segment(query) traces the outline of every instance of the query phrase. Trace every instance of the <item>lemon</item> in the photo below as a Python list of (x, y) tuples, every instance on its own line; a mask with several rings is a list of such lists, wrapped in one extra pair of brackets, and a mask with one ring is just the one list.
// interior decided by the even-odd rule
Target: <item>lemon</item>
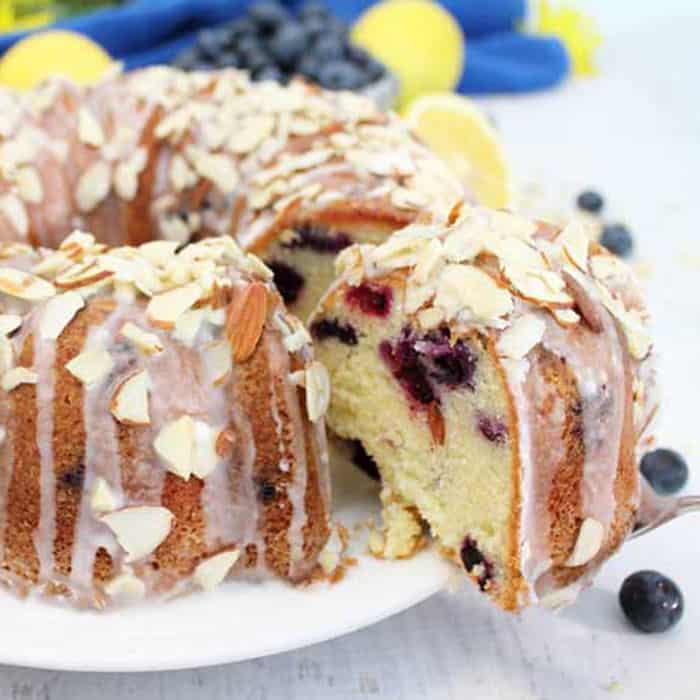
[(104, 75), (112, 63), (112, 59), (104, 49), (85, 36), (74, 32), (51, 30), (30, 35), (17, 43), (7, 51), (0, 62), (0, 83), (19, 89), (29, 89), (50, 75), (61, 75), (83, 84), (94, 82)]
[(388, 0), (374, 5), (360, 17), (350, 33), (352, 41), (362, 46), (392, 70), (398, 77), (401, 87), (398, 108), (403, 108), (421, 94), (452, 90), (458, 82), (463, 70), (465, 49), (463, 34), (460, 27), (450, 13), (436, 3), (425, 0)]
[(510, 198), (510, 177), (505, 157), (496, 133), (475, 103), (465, 97), (449, 93), (422, 96), (413, 102), (405, 115), (408, 124), (426, 144), (445, 160), (456, 174), (476, 196), (481, 204), (494, 208), (507, 208)]

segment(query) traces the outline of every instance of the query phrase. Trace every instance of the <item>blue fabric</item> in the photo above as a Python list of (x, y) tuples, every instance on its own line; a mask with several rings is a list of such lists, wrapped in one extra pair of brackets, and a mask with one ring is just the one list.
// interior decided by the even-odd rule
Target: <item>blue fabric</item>
[[(547, 88), (561, 81), (568, 74), (569, 62), (565, 49), (557, 39), (525, 35), (517, 32), (517, 26), (525, 14), (527, 0), (442, 0), (442, 4), (456, 17), (467, 37), (466, 66), (458, 89), (465, 93), (518, 92)], [(55, 27), (81, 32), (96, 41), (129, 69), (170, 61), (183, 49), (193, 42), (198, 30), (238, 17), (253, 0), (133, 0), (121, 6), (99, 10), (56, 23)], [(351, 23), (375, 0), (329, 0), (328, 4), (336, 15)], [(0, 54), (6, 50), (27, 32), (0, 35)], [(302, 0), (284, 0), (292, 8), (301, 4)]]

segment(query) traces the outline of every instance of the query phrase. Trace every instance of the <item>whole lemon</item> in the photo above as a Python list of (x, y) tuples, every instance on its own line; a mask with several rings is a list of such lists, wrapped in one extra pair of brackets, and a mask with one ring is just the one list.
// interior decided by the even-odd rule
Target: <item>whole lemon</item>
[(427, 0), (387, 0), (370, 7), (358, 20), (351, 32), (352, 41), (362, 46), (391, 69), (397, 76), (401, 85), (398, 108), (403, 109), (417, 96), (428, 93), (451, 91), (456, 86), (463, 71), (465, 50), (465, 44), (462, 30), (451, 14), (438, 4)]
[(82, 84), (92, 83), (102, 77), (112, 64), (112, 59), (103, 48), (88, 38), (78, 33), (60, 30), (51, 30), (30, 35), (17, 43), (7, 51), (0, 61), (0, 83), (19, 89), (29, 89), (51, 75), (61, 75)]

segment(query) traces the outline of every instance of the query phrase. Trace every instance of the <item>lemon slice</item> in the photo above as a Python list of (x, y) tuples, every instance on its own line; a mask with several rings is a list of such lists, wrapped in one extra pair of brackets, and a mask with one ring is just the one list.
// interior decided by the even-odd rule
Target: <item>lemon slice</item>
[(350, 33), (352, 41), (366, 49), (394, 72), (401, 85), (398, 108), (403, 108), (419, 95), (453, 89), (461, 76), (464, 64), (464, 37), (460, 27), (451, 14), (438, 4), (427, 0), (389, 0), (374, 5), (360, 17)]
[(510, 177), (505, 157), (496, 133), (483, 114), (473, 102), (465, 97), (451, 93), (422, 96), (412, 103), (405, 115), (408, 124), (423, 141), (445, 160), (459, 178), (463, 180), (469, 189), (475, 193), (480, 203), (493, 208), (503, 208), (508, 206), (510, 199)]
[(52, 30), (31, 35), (17, 43), (7, 51), (0, 62), (0, 83), (19, 89), (29, 89), (51, 75), (61, 75), (82, 84), (93, 83), (107, 72), (113, 64), (112, 58), (103, 48), (88, 38), (75, 32)]

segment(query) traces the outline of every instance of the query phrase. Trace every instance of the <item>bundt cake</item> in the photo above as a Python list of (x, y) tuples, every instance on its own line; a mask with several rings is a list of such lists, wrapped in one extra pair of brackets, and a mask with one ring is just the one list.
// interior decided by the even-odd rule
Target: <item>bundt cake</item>
[(19, 593), (37, 592), (60, 595), (79, 605), (103, 606), (118, 599), (178, 595), (194, 588), (211, 588), (228, 576), (256, 578), (272, 576), (296, 582), (312, 576), (329, 533), (329, 476), (323, 419), (329, 396), (328, 374), (312, 355), (308, 333), (298, 320), (287, 313), (271, 282), (272, 274), (256, 257), (242, 252), (230, 237), (215, 237), (177, 250), (176, 242), (156, 241), (137, 247), (108, 248), (86, 233), (74, 232), (54, 251), (32, 249), (24, 243), (5, 243), (0, 249), (0, 580)]
[(646, 314), (628, 267), (589, 239), (580, 224), (561, 229), (508, 214), (465, 205), (454, 209), (446, 226), (411, 224), (380, 245), (352, 246), (337, 258), (341, 275), (314, 312), (309, 326), (319, 360), (328, 368), (333, 389), (327, 424), (340, 436), (361, 442), (370, 464), (376, 461), (384, 487), (385, 529), (373, 532), (369, 547), (379, 556), (406, 556), (421, 542), (423, 520), (447, 557), (461, 563), (475, 583), (505, 609), (517, 609), (535, 601), (554, 606), (569, 600), (626, 538), (634, 523), (640, 497), (637, 455), (655, 411), (654, 378)]
[(397, 116), (380, 112), (369, 99), (347, 92), (328, 93), (299, 81), (285, 87), (272, 82), (251, 83), (244, 72), (184, 73), (164, 66), (109, 77), (89, 89), (55, 78), (29, 94), (0, 91), (0, 241), (18, 241), (55, 248), (74, 227), (92, 231), (99, 243), (137, 245), (156, 238), (182, 243), (211, 235), (232, 234), (244, 249), (260, 254), (274, 272), (276, 284), (291, 309), (304, 320), (332, 279), (334, 254), (354, 242), (380, 243), (391, 232), (423, 216), (447, 215), (454, 202), (464, 197), (464, 189), (437, 157), (411, 135)]

